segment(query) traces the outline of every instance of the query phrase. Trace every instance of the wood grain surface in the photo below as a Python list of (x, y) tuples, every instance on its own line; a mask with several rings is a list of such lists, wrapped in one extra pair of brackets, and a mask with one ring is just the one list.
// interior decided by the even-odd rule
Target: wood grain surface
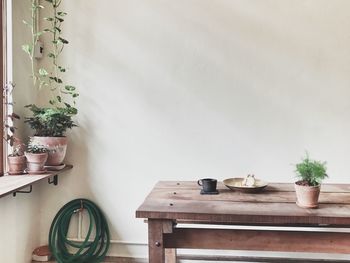
[(205, 221), (211, 223), (255, 224), (270, 225), (323, 225), (346, 226), (350, 226), (350, 185), (334, 184), (323, 185), (321, 189), (320, 201), (320, 205), (318, 209), (307, 209), (298, 207), (295, 203), (296, 199), (293, 184), (270, 184), (263, 192), (256, 194), (249, 194), (237, 192), (230, 190), (220, 182), (218, 184), (219, 195), (200, 195), (200, 188), (196, 182), (188, 181), (170, 181), (166, 182), (159, 182), (136, 212), (137, 218), (153, 218), (164, 219)]
[(68, 170), (72, 169), (73, 165), (67, 165), (66, 167), (59, 171), (48, 171), (47, 173), (38, 175), (7, 175), (0, 178), (0, 198), (20, 190), (36, 183), (43, 180), (62, 173)]
[(304, 252), (313, 253), (322, 251), (322, 253), (349, 253), (350, 241), (350, 233), (333, 233), (311, 232), (289, 231), (276, 231), (254, 230), (235, 230), (213, 229), (188, 229), (175, 229), (173, 234), (169, 235), (166, 234), (164, 238), (164, 246), (169, 248), (214, 249), (224, 249), (270, 251), (299, 252)]

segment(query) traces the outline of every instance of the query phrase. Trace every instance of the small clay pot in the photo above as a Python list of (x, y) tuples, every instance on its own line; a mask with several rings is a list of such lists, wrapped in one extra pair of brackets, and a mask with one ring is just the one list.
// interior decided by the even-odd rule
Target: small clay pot
[(297, 181), (295, 184), (295, 189), (297, 198), (297, 202), (296, 202), (299, 207), (306, 208), (317, 208), (318, 206), (318, 202), (320, 191), (320, 185), (316, 186), (299, 185)]
[(27, 159), (27, 171), (30, 172), (40, 172), (46, 170), (44, 169), (45, 161), (46, 163), (48, 157), (48, 153), (31, 153), (25, 152), (25, 155)]
[(11, 175), (19, 175), (24, 174), (24, 170), (26, 169), (26, 158), (23, 154), (22, 156), (8, 156), (8, 174)]

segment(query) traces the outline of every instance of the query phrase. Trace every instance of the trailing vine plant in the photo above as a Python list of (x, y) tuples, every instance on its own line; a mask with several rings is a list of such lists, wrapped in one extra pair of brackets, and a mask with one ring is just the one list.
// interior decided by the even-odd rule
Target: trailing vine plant
[(22, 48), (25, 53), (27, 53), (31, 61), (32, 78), (33, 78), (34, 85), (35, 87), (38, 79), (38, 76), (36, 71), (35, 56), (35, 48), (37, 45), (40, 37), (43, 33), (44, 32), (39, 32), (37, 27), (38, 15), (39, 10), (44, 8), (43, 6), (39, 4), (38, 0), (31, 0), (31, 17), (30, 21), (23, 20), (23, 23), (29, 27), (31, 32), (31, 43), (22, 45)]
[[(39, 85), (49, 87), (53, 91), (59, 92), (48, 102), (52, 105), (63, 103), (67, 108), (72, 107), (67, 101), (63, 102), (62, 94), (71, 96), (73, 100), (73, 105), (75, 105), (75, 98), (80, 95), (76, 92), (76, 87), (64, 83), (62, 76), (67, 70), (66, 67), (59, 64), (59, 58), (63, 51), (65, 46), (69, 44), (69, 41), (62, 37), (62, 26), (65, 17), (68, 13), (58, 10), (63, 0), (44, 0), (48, 3), (52, 10), (52, 15), (43, 19), (49, 22), (50, 27), (44, 29), (43, 32), (51, 35), (51, 42), (52, 46), (51, 50), (47, 55), (51, 62), (51, 68), (48, 70), (44, 68), (40, 68), (38, 72), (41, 80)], [(72, 113), (74, 113), (74, 109), (72, 109)]]
[(11, 82), (5, 86), (4, 91), (4, 96), (5, 100), (4, 102), (6, 109), (6, 117), (4, 123), (4, 128), (6, 131), (3, 138), (8, 144), (12, 149), (12, 153), (10, 153), (10, 156), (18, 156), (23, 155), (24, 147), (24, 145), (19, 138), (15, 135), (17, 128), (15, 125), (15, 120), (20, 120), (20, 116), (16, 113), (14, 111), (14, 102), (12, 99), (10, 102), (9, 98), (11, 98), (15, 86), (16, 85)]
[[(76, 126), (71, 118), (78, 113), (76, 106), (76, 99), (79, 95), (75, 86), (71, 85), (65, 83), (63, 75), (67, 72), (67, 68), (61, 64), (59, 59), (66, 45), (70, 42), (62, 36), (62, 25), (65, 20), (67, 13), (59, 10), (63, 0), (44, 0), (47, 4), (47, 6), (40, 5), (38, 0), (31, 0), (31, 22), (23, 22), (31, 29), (32, 37), (31, 43), (22, 46), (23, 50), (29, 55), (32, 65), (32, 74), (34, 86), (40, 89), (45, 88), (49, 89), (51, 95), (48, 101), (48, 107), (39, 107), (34, 104), (25, 106), (32, 111), (33, 117), (26, 118), (25, 122), (29, 124), (36, 132), (36, 136), (62, 136), (66, 130)], [(38, 43), (40, 38), (44, 34), (49, 34), (50, 43), (50, 47), (46, 53), (45, 58), (49, 60), (48, 66), (37, 69), (35, 61), (35, 47)], [(38, 16), (38, 12), (45, 8), (50, 8), (50, 16), (43, 18), (48, 26), (40, 31), (36, 27)]]

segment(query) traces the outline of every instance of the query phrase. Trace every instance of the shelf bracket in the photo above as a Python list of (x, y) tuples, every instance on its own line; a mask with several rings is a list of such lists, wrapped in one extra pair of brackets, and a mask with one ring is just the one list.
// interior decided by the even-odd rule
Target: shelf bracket
[(24, 191), (18, 190), (20, 191), (13, 192), (13, 197), (17, 197), (15, 196), (19, 193), (26, 193), (27, 194), (32, 192), (32, 185), (28, 186), (30, 187), (28, 191)]
[(55, 185), (56, 187), (58, 184), (58, 175), (54, 175), (53, 178), (54, 179), (48, 178), (48, 183), (51, 184)]

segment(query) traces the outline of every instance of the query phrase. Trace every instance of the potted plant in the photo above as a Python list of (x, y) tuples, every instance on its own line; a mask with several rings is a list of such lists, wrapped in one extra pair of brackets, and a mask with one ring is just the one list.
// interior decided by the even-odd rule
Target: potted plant
[(8, 175), (18, 175), (23, 174), (26, 167), (26, 159), (24, 155), (24, 145), (20, 139), (15, 136), (15, 132), (17, 128), (14, 126), (15, 120), (20, 120), (20, 116), (13, 111), (14, 106), (14, 102), (9, 100), (15, 86), (13, 83), (9, 83), (4, 90), (7, 94), (6, 99), (4, 102), (6, 106), (6, 111), (7, 117), (4, 123), (4, 127), (6, 131), (6, 135), (4, 138), (7, 143), (9, 147), (8, 151), (10, 147), (12, 151), (7, 157)]
[(27, 117), (25, 122), (29, 124), (32, 129), (35, 130), (35, 135), (31, 139), (31, 145), (44, 145), (48, 151), (48, 158), (46, 164), (48, 166), (57, 166), (61, 165), (65, 157), (67, 146), (67, 139), (64, 135), (67, 129), (70, 129), (76, 126), (72, 119), (72, 117), (74, 114), (69, 107), (61, 108), (58, 107), (54, 108), (41, 108), (34, 105), (27, 105), (33, 113), (33, 117)]
[(304, 208), (318, 208), (318, 202), (320, 191), (322, 181), (328, 176), (326, 173), (326, 163), (310, 159), (307, 153), (306, 156), (301, 163), (296, 164), (296, 169), (295, 171), (299, 180), (295, 183), (295, 187), (297, 199), (297, 205)]
[(42, 145), (32, 144), (31, 140), (28, 144), (27, 150), (26, 150), (25, 154), (27, 161), (27, 172), (30, 174), (36, 174), (45, 173), (46, 171), (44, 167), (48, 157), (48, 153), (46, 147)]
[(13, 149), (12, 153), (8, 155), (8, 174), (11, 175), (19, 175), (24, 174), (24, 172), (26, 168), (26, 158), (24, 155), (21, 144), (17, 144)]
[[(65, 156), (67, 145), (67, 139), (64, 134), (67, 130), (77, 126), (72, 119), (78, 112), (75, 106), (76, 104), (75, 100), (79, 95), (75, 87), (64, 82), (63, 74), (67, 71), (65, 66), (59, 64), (59, 58), (66, 45), (69, 43), (62, 35), (62, 24), (67, 13), (59, 10), (62, 0), (44, 0), (51, 12), (51, 16), (43, 18), (48, 27), (40, 31), (33, 25), (37, 24), (38, 14), (39, 10), (44, 9), (43, 5), (38, 4), (36, 0), (32, 0), (32, 18), (31, 22), (24, 22), (31, 30), (32, 36), (30, 44), (23, 45), (22, 48), (30, 57), (32, 64), (32, 72), (33, 84), (40, 89), (47, 88), (51, 93), (46, 106), (39, 106), (32, 104), (25, 106), (31, 111), (32, 116), (26, 118), (25, 122), (28, 123), (31, 128), (35, 130), (35, 134), (31, 141), (32, 145), (46, 145), (49, 154), (46, 165), (56, 167), (61, 165)], [(49, 33), (51, 46), (46, 53), (47, 67), (43, 67), (38, 69), (35, 66), (34, 51), (41, 35)]]

